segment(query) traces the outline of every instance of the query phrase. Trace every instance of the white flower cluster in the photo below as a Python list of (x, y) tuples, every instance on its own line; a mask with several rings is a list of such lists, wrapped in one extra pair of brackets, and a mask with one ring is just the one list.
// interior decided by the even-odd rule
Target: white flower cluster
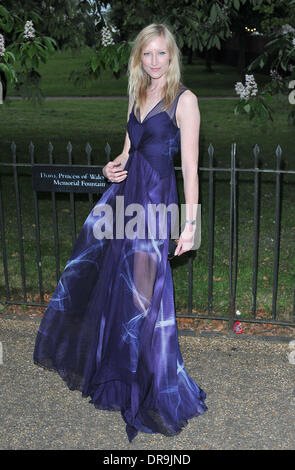
[(24, 37), (27, 39), (35, 37), (35, 30), (33, 26), (33, 21), (31, 20), (25, 23), (24, 33)]
[(4, 56), (5, 50), (5, 46), (4, 37), (1, 33), (0, 36), (0, 56)]
[(281, 27), (281, 32), (282, 34), (286, 34), (291, 33), (293, 35), (292, 42), (293, 47), (295, 47), (295, 28), (293, 28), (290, 24), (286, 24)]
[(272, 81), (278, 81), (283, 80), (282, 76), (274, 69), (271, 69), (270, 72), (270, 74)]
[(228, 15), (229, 7), (228, 5), (223, 5), (221, 8), (223, 14), (226, 16)]
[(295, 33), (295, 29), (290, 25), (288, 24), (286, 24), (282, 26), (281, 29), (282, 34)]
[(110, 45), (114, 44), (114, 41), (111, 34), (110, 29), (109, 31), (108, 27), (103, 27), (101, 32), (101, 36), (102, 44), (104, 47)]
[(245, 87), (241, 82), (237, 82), (235, 85), (235, 89), (236, 93), (240, 96), (240, 99), (244, 99), (247, 100), (252, 96), (256, 96), (257, 92), (258, 92), (258, 88), (254, 78), (254, 75), (250, 75), (246, 74), (245, 77)]

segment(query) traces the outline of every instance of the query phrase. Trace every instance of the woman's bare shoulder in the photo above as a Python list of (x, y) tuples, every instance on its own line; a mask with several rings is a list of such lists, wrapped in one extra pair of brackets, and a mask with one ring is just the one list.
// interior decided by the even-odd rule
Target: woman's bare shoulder
[(190, 106), (194, 106), (198, 104), (198, 99), (196, 95), (189, 89), (187, 88), (186, 90), (182, 92), (179, 98), (179, 106), (190, 107)]
[(176, 111), (176, 118), (180, 128), (181, 123), (185, 124), (187, 119), (191, 119), (194, 115), (198, 116), (199, 114), (198, 98), (191, 90), (187, 89), (180, 95)]

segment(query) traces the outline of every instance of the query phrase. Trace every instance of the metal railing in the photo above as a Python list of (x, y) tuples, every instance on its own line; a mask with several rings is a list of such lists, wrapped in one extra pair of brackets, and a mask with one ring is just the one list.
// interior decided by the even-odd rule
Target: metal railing
[[(279, 273), (281, 202), (281, 174), (295, 175), (295, 170), (282, 170), (281, 165), (282, 148), (278, 145), (275, 153), (276, 157), (276, 169), (261, 169), (258, 164), (259, 148), (256, 144), (253, 150), (254, 158), (254, 168), (236, 168), (236, 142), (231, 145), (231, 164), (230, 168), (213, 167), (213, 160), (214, 148), (212, 144), (208, 147), (209, 167), (199, 167), (199, 173), (208, 172), (208, 207), (208, 313), (203, 315), (196, 315), (192, 313), (193, 294), (193, 256), (188, 255), (188, 300), (187, 313), (176, 317), (227, 320), (231, 330), (235, 321), (240, 320), (244, 322), (265, 323), (286, 326), (295, 326), (295, 285), (293, 298), (292, 317), (291, 321), (281, 321), (277, 319), (278, 274)], [(237, 213), (237, 177), (239, 172), (254, 174), (254, 209), (253, 220), (254, 224), (253, 243), (253, 264), (251, 318), (240, 318), (235, 315), (237, 272), (238, 259), (237, 254), (237, 238), (238, 234)], [(6, 298), (0, 298), (0, 302), (6, 304), (21, 304), (41, 306), (45, 306), (42, 267), (42, 256), (40, 246), (40, 227), (38, 201), (38, 192), (33, 188), (36, 254), (40, 298), (41, 302), (29, 302), (27, 296), (26, 278), (23, 241), (23, 226), (19, 185), (18, 168), (28, 168), (33, 170), (36, 165), (34, 157), (34, 144), (29, 145), (30, 163), (20, 163), (16, 161), (16, 147), (13, 141), (11, 146), (12, 156), (12, 162), (0, 162), (0, 168), (12, 169), (16, 204), (16, 215), (23, 297), (23, 301), (15, 300), (11, 298), (7, 258), (5, 226), (3, 204), (3, 195), (0, 171), (0, 225), (3, 267), (3, 278), (5, 285)], [(273, 269), (272, 304), (272, 318), (263, 320), (256, 318), (258, 271), (258, 266), (260, 182), (260, 173), (269, 173), (275, 175), (275, 202), (274, 258)], [(214, 176), (215, 172), (227, 172), (230, 177), (229, 226), (229, 265), (228, 269), (229, 281), (229, 315), (221, 316), (213, 315), (213, 272), (214, 250)], [(52, 210), (52, 218), (54, 237), (56, 272), (56, 282), (60, 277), (60, 260), (59, 237), (56, 202), (56, 193), (51, 190)], [(72, 234), (72, 245), (76, 240), (75, 191), (69, 191)], [(91, 165), (91, 147), (88, 143), (86, 147), (87, 169), (98, 169), (105, 165)], [(67, 146), (68, 158), (68, 168), (82, 167), (80, 165), (73, 165), (72, 158), (72, 146), (70, 141)], [(49, 143), (49, 158), (48, 169), (61, 165), (53, 164), (53, 146)], [(93, 209), (93, 192), (88, 194), (89, 200), (89, 209)], [(106, 158), (109, 162), (111, 149), (108, 143), (106, 149)], [(181, 167), (175, 167), (175, 171), (181, 171)]]

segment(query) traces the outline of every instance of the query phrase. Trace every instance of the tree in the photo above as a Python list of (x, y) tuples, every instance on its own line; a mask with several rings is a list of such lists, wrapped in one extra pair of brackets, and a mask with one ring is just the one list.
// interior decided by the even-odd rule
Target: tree
[[(239, 67), (241, 74), (245, 72), (245, 40), (247, 33), (244, 26), (247, 20), (258, 25), (263, 19), (263, 13), (254, 10), (258, 7), (271, 5), (272, 0), (217, 0), (213, 1), (199, 0), (184, 0), (180, 3), (175, 0), (143, 0), (139, 2), (135, 0), (111, 0), (109, 11), (105, 18), (104, 22), (108, 24), (111, 30), (113, 25), (119, 32), (119, 41), (125, 42), (132, 40), (139, 31), (146, 25), (150, 23), (164, 23), (171, 27), (180, 48), (189, 51), (190, 58), (195, 51), (205, 52), (207, 59), (207, 69), (211, 70), (211, 58), (213, 49), (221, 49), (223, 41), (235, 34), (240, 42), (240, 54)], [(104, 61), (100, 57), (98, 42), (98, 57), (96, 61), (107, 64), (107, 52), (103, 51)], [(114, 50), (110, 48), (109, 53), (113, 54)], [(126, 64), (121, 65), (126, 69)]]
[(288, 102), (291, 106), (288, 118), (295, 126), (295, 113), (293, 100), (291, 99), (292, 93), (289, 88), (295, 88), (295, 0), (282, 0), (269, 6), (263, 5), (257, 6), (257, 10), (264, 13), (264, 19), (262, 26), (269, 36), (270, 41), (265, 46), (265, 51), (256, 58), (248, 67), (248, 71), (252, 71), (258, 68), (262, 68), (270, 70), (270, 80), (264, 88), (264, 92), (278, 96), (290, 95)]
[[(1, 77), (5, 90), (7, 80), (16, 84), (16, 88), (21, 92), (22, 96), (41, 103), (43, 97), (39, 86), (41, 78), (38, 68), (41, 61), (46, 62), (48, 55), (58, 49), (65, 47), (76, 49), (87, 43), (92, 46), (97, 41), (95, 27), (100, 18), (95, 16), (93, 0), (43, 0), (37, 3), (31, 0), (5, 0), (5, 8), (0, 2), (0, 43), (2, 48), (0, 52), (0, 69)], [(16, 72), (15, 66), (16, 61), (22, 70)], [(106, 2), (95, 2), (104, 6)]]
[[(20, 91), (22, 96), (34, 100), (39, 103), (43, 100), (39, 85), (41, 77), (37, 70), (41, 61), (45, 63), (48, 54), (54, 52), (55, 41), (51, 37), (38, 35), (34, 25), (39, 22), (40, 18), (37, 10), (31, 9), (30, 14), (23, 9), (15, 10), (14, 7), (20, 7), (19, 2), (13, 2), (9, 0), (7, 2), (11, 8), (10, 11), (0, 4), (0, 35), (1, 45), (0, 60), (1, 80), (6, 85), (7, 80), (15, 84)], [(17, 72), (14, 66), (18, 59), (21, 70)], [(29, 1), (28, 4), (33, 3)]]
[[(135, 0), (126, 0), (123, 4), (122, 0), (115, 0), (111, 3), (111, 10), (109, 18), (120, 30), (120, 36), (126, 38), (132, 31), (132, 37), (148, 23), (157, 22), (165, 22), (173, 31), (180, 48), (186, 47), (192, 51), (207, 51), (208, 53), (215, 48), (220, 49), (223, 41), (232, 35), (238, 37), (240, 53), (238, 67), (242, 78), (246, 72), (252, 70), (246, 63), (245, 54), (246, 38), (249, 33), (246, 29), (247, 24), (267, 35), (273, 35), (273, 39), (267, 46), (268, 50), (252, 64), (252, 68), (259, 63), (262, 67), (273, 52), (273, 60), (270, 65), (271, 81), (264, 89), (251, 96), (241, 97), (241, 102), (235, 109), (236, 114), (242, 111), (246, 112), (251, 119), (255, 117), (272, 119), (270, 103), (272, 94), (275, 94), (281, 87), (286, 92), (286, 84), (281, 86), (278, 80), (274, 80), (274, 74), (280, 65), (281, 69), (285, 71), (287, 81), (292, 77), (292, 60), (294, 60), (295, 44), (295, 36), (293, 32), (294, 0), (280, 0), (276, 2), (272, 0), (227, 0), (221, 1), (191, 0), (185, 0), (180, 4), (174, 0), (167, 0), (165, 3), (159, 0), (145, 0), (139, 3)], [(111, 66), (115, 61), (116, 47), (110, 45), (106, 50), (98, 49), (97, 56), (93, 61), (96, 65)], [(288, 34), (282, 37), (280, 26), (286, 24), (286, 16), (291, 23)], [(210, 70), (210, 59), (206, 63)], [(271, 21), (275, 12), (275, 22)], [(123, 62), (122, 67), (127, 66)], [(292, 110), (291, 116), (295, 114)]]

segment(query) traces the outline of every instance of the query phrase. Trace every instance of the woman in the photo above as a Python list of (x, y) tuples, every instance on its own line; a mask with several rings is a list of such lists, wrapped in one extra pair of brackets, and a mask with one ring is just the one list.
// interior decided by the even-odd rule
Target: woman
[[(180, 83), (179, 51), (172, 34), (164, 24), (150, 24), (137, 35), (129, 62), (129, 103), (127, 129), (123, 152), (103, 168), (104, 175), (113, 183), (105, 192), (89, 215), (84, 224), (40, 325), (36, 340), (34, 355), (35, 363), (58, 372), (71, 390), (79, 389), (99, 409), (120, 410), (126, 425), (126, 430), (130, 443), (138, 432), (159, 433), (169, 436), (177, 435), (187, 423), (187, 419), (203, 414), (207, 409), (204, 402), (206, 395), (190, 377), (185, 370), (179, 347), (175, 315), (172, 278), (168, 255), (171, 215), (164, 236), (160, 237), (153, 231), (155, 219), (149, 218), (151, 204), (177, 205), (178, 201), (173, 159), (180, 143), (186, 202), (186, 221), (175, 252), (178, 256), (193, 247), (195, 210), (198, 199), (197, 167), (198, 163), (198, 139), (200, 118), (196, 96)], [(142, 210), (137, 225), (144, 231), (143, 235), (133, 237), (134, 226), (129, 218), (139, 206)]]

